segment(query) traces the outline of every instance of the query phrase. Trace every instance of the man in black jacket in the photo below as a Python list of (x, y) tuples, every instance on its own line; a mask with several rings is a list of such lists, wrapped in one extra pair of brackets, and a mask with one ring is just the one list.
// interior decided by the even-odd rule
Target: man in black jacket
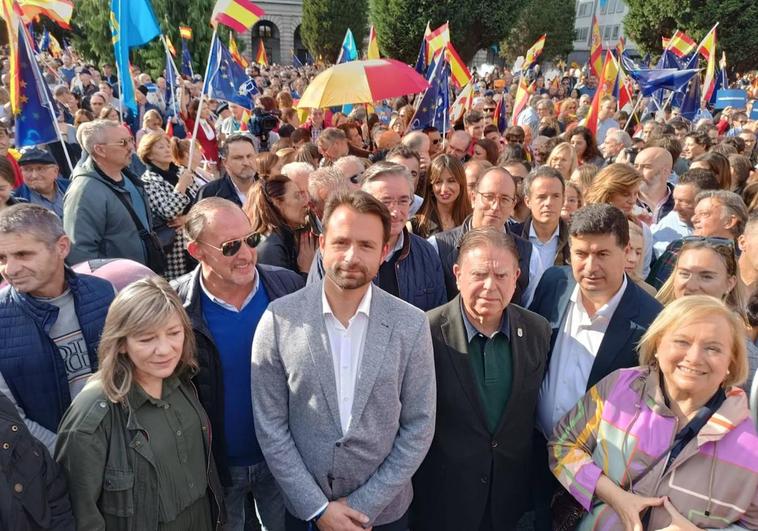
[(195, 379), (201, 401), (214, 427), (213, 450), (224, 487), (228, 519), (225, 529), (242, 531), (246, 517), (250, 521), (255, 515), (245, 514), (245, 500), (249, 493), (254, 493), (257, 511), (266, 530), (279, 531), (284, 529), (284, 509), (283, 498), (266, 464), (255, 436), (251, 394), (250, 367), (252, 339), (259, 320), (270, 301), (300, 289), (305, 284), (299, 275), (284, 269), (256, 264), (256, 246), (259, 240), (252, 232), (250, 221), (239, 206), (225, 199), (212, 197), (201, 200), (189, 211), (184, 228), (189, 238), (188, 251), (200, 264), (194, 271), (174, 281), (174, 286), (182, 298), (193, 325), (200, 369)]
[(257, 179), (257, 167), (256, 158), (257, 154), (252, 137), (245, 133), (235, 133), (227, 136), (220, 148), (220, 155), (224, 163), (225, 176), (205, 184), (198, 192), (198, 199), (209, 197), (220, 197), (233, 202), (240, 206), (244, 205), (248, 191), (253, 185)]
[(64, 477), (43, 444), (32, 435), (26, 427), (16, 408), (8, 397), (0, 392), (0, 447), (4, 448), (0, 454), (0, 529), (5, 531), (40, 530), (74, 531), (75, 525)]
[(470, 230), (462, 238), (454, 272), (460, 292), (452, 301), (428, 313), (433, 341), (437, 387), (437, 416), (434, 440), (425, 460), (414, 478), (414, 531), (489, 531), (513, 529), (528, 505), (529, 491), (523, 483), (530, 475), (530, 460), (537, 399), (549, 349), (549, 326), (546, 319), (511, 303), (519, 274), (518, 251), (513, 237), (496, 228)]

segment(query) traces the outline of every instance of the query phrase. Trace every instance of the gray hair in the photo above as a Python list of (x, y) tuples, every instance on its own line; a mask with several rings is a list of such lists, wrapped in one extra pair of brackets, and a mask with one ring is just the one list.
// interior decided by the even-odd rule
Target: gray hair
[(291, 178), (292, 176), (304, 173), (308, 174), (312, 173), (315, 169), (310, 163), (304, 162), (291, 162), (284, 165), (281, 169), (281, 174)]
[(318, 137), (317, 142), (318, 147), (322, 149), (328, 149), (331, 145), (340, 140), (347, 140), (346, 134), (342, 130), (335, 127), (331, 127), (324, 129)]
[(359, 165), (360, 167), (365, 169), (365, 165), (362, 159), (356, 156), (352, 155), (347, 155), (338, 159), (334, 162), (333, 166), (344, 174), (343, 168), (347, 165), (354, 164)]
[(190, 241), (197, 241), (206, 227), (213, 212), (226, 209), (243, 212), (238, 205), (231, 201), (220, 197), (213, 196), (199, 200), (187, 213), (184, 225), (184, 231)]
[(609, 132), (607, 136), (612, 138), (623, 145), (625, 149), (632, 147), (633, 143), (630, 135), (625, 131), (620, 129), (616, 129)]
[(311, 173), (308, 180), (308, 194), (312, 199), (317, 200), (320, 196), (319, 192), (324, 189), (330, 190), (328, 195), (337, 191), (348, 191), (347, 184), (344, 176), (340, 170), (332, 166), (320, 168)]
[(425, 143), (429, 143), (429, 138), (425, 133), (418, 131), (414, 131), (405, 135), (402, 140), (402, 145), (406, 146), (415, 152), (420, 153)]
[(744, 202), (740, 196), (734, 192), (723, 190), (703, 190), (697, 194), (695, 200), (696, 204), (705, 199), (715, 199), (725, 210), (723, 218), (727, 218), (733, 216), (736, 218), (737, 222), (734, 227), (730, 229), (735, 238), (742, 234), (748, 219), (748, 211)]
[(385, 161), (381, 161), (372, 165), (364, 172), (361, 184), (362, 190), (368, 192), (367, 185), (388, 175), (399, 175), (407, 181), (411, 198), (414, 194), (414, 186), (412, 176), (406, 167), (402, 165)]
[(81, 135), (81, 144), (85, 151), (92, 155), (94, 146), (100, 143), (108, 130), (121, 127), (119, 123), (115, 121), (102, 119), (97, 119), (80, 125)]
[(42, 206), (30, 203), (20, 203), (4, 209), (0, 212), (0, 234), (27, 234), (32, 236), (49, 247), (53, 247), (65, 233), (61, 219), (52, 211)]

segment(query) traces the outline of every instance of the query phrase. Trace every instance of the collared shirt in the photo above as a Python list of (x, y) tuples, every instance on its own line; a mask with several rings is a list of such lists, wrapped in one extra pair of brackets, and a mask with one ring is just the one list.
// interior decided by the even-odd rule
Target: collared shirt
[[(470, 343), (475, 336), (480, 335), (484, 336), (471, 322), (469, 319), (463, 304), (461, 300), (461, 313), (463, 316), (463, 320), (467, 338), (467, 342)], [(500, 325), (497, 331), (488, 337), (492, 338), (495, 334), (500, 333), (504, 334), (509, 341), (510, 339), (510, 328), (507, 307), (506, 307), (503, 312)]]
[[(667, 183), (665, 196), (655, 205), (649, 205), (640, 195), (638, 198), (637, 204), (645, 209), (652, 217), (652, 223), (658, 223), (673, 207), (673, 199), (672, 195), (673, 191), (673, 185)], [(666, 208), (667, 203), (670, 203), (670, 208)]]
[(240, 312), (248, 305), (258, 291), (260, 280), (257, 270), (254, 267), (254, 284), (252, 289), (248, 296), (244, 300), (240, 308), (239, 309), (235, 306), (212, 294), (206, 287), (203, 280), (202, 273), (199, 274), (199, 278), (200, 286), (204, 294), (214, 303), (223, 308), (233, 312)]
[(230, 176), (229, 180), (233, 187), (242, 205), (245, 205), (247, 198), (247, 193), (240, 190), (234, 182)]
[(621, 287), (606, 304), (597, 310), (593, 317), (589, 315), (584, 305), (579, 284), (575, 286), (563, 321), (554, 346), (548, 370), (541, 387), (538, 404), (537, 419), (538, 425), (546, 438), (550, 438), (555, 426), (586, 392), (586, 386), (598, 351), (611, 320), (627, 287), (627, 279), (625, 274)]
[(683, 221), (677, 212), (671, 211), (658, 222), (651, 227), (654, 242), (653, 246), (655, 255), (657, 257), (661, 256), (671, 242), (681, 239), (692, 234), (694, 229)]
[(52, 202), (48, 198), (29, 188), (29, 203), (36, 204), (52, 210), (61, 220), (63, 217), (63, 193), (57, 183), (55, 185), (55, 197)]
[(387, 262), (391, 261), (395, 254), (402, 249), (404, 242), (404, 232), (401, 232), (395, 245), (388, 253), (383, 262)]
[(358, 306), (356, 313), (350, 318), (346, 327), (335, 317), (322, 286), (322, 309), (326, 329), (332, 354), (341, 425), (344, 434), (348, 431), (350, 424), (356, 384), (358, 379), (368, 326), (372, 292), (372, 286), (369, 282), (368, 288)]
[(556, 225), (554, 232), (546, 242), (542, 242), (539, 238), (535, 230), (533, 222), (529, 225), (529, 233), (528, 238), (535, 250), (539, 255), (543, 266), (550, 267), (554, 262), (557, 254), (559, 239), (559, 234), (560, 224)]

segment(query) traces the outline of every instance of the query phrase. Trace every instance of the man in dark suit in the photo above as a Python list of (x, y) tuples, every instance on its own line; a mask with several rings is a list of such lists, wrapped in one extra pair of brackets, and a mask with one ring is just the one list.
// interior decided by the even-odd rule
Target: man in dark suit
[(221, 197), (231, 201), (239, 206), (244, 206), (248, 191), (258, 178), (256, 158), (257, 154), (252, 137), (245, 133), (235, 133), (226, 137), (220, 149), (220, 155), (224, 163), (225, 175), (218, 179), (205, 184), (198, 192), (198, 200), (208, 197)]
[(617, 369), (635, 366), (639, 363), (635, 346), (663, 307), (624, 273), (624, 263), (629, 244), (628, 221), (621, 211), (609, 204), (593, 204), (580, 209), (574, 214), (569, 231), (571, 251), (571, 266), (549, 268), (544, 274), (536, 290), (530, 309), (546, 318), (552, 328), (548, 368), (541, 386), (537, 412), (536, 457), (542, 462), (535, 475), (537, 479), (535, 506), (539, 529), (549, 529), (549, 522), (540, 522), (541, 518), (549, 515), (548, 504), (553, 491), (552, 486), (557, 484), (547, 468), (545, 440), (551, 435), (555, 425), (593, 385)]
[(431, 449), (414, 479), (414, 531), (483, 531), (512, 529), (528, 505), (529, 492), (516, 478), (529, 478), (535, 408), (549, 348), (550, 329), (544, 318), (510, 303), (519, 274), (518, 253), (513, 237), (494, 227), (470, 230), (463, 237), (454, 271), (460, 292), (452, 301), (428, 313), (432, 333), (438, 394), (436, 430)]

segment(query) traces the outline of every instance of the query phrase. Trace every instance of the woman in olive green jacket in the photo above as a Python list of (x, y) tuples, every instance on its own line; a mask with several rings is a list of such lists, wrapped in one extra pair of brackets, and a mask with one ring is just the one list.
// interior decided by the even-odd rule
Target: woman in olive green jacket
[(67, 477), (77, 530), (204, 531), (220, 529), (224, 519), (221, 487), (211, 455), (210, 425), (190, 378), (196, 368), (192, 328), (179, 299), (165, 280), (156, 277), (135, 282), (121, 291), (110, 307), (99, 348), (99, 370), (73, 402), (61, 422), (55, 454)]

